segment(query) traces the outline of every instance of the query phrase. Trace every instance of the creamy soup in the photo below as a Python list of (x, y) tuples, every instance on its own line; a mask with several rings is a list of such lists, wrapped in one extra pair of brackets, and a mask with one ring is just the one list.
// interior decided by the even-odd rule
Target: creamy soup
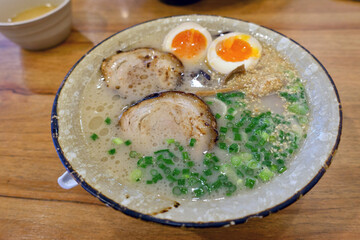
[[(185, 64), (181, 83), (172, 90), (198, 94), (211, 111), (216, 120), (218, 136), (215, 145), (208, 150), (200, 153), (193, 151), (199, 142), (192, 138), (185, 143), (168, 134), (165, 139), (152, 139), (150, 145), (142, 148), (134, 144), (137, 136), (124, 137), (120, 131), (119, 120), (125, 111), (148, 95), (145, 85), (134, 86), (136, 94), (129, 93), (125, 94), (109, 86), (99, 68), (85, 88), (80, 108), (80, 120), (82, 129), (92, 159), (107, 170), (107, 174), (121, 183), (132, 186), (145, 192), (155, 192), (160, 196), (170, 196), (183, 199), (215, 199), (227, 197), (247, 191), (267, 182), (284, 172), (306, 135), (308, 119), (308, 108), (304, 86), (304, 80), (300, 79), (295, 68), (273, 48), (262, 42), (262, 55), (255, 67), (226, 79), (226, 74), (219, 73), (211, 68), (205, 60), (195, 64)], [(146, 40), (132, 43), (125, 49), (118, 49), (124, 51), (144, 47), (149, 47), (161, 50), (163, 39), (167, 33), (146, 36)], [(283, 84), (274, 91), (263, 89), (269, 79), (275, 79)], [(232, 87), (233, 91), (215, 91), (222, 88), (225, 82), (227, 87)], [(258, 80), (263, 82), (264, 86), (253, 86), (252, 83)]]

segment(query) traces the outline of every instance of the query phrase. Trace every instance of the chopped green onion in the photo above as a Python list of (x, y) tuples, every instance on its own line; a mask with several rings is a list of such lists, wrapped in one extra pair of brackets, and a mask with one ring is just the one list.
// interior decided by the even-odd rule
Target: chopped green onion
[(172, 173), (173, 176), (178, 176), (180, 174), (180, 170), (176, 168), (175, 167)]
[(276, 162), (278, 163), (276, 164), (283, 165), (285, 164), (285, 161), (281, 159), (278, 159)]
[(158, 165), (159, 168), (163, 170), (167, 168), (167, 166), (165, 164), (161, 163)]
[(247, 167), (251, 168), (252, 169), (256, 169), (260, 168), (260, 165), (258, 161), (254, 160), (250, 160), (247, 165)]
[(182, 172), (182, 178), (186, 178), (185, 179), (190, 177), (190, 169), (183, 169)]
[(152, 180), (154, 183), (158, 183), (156, 182), (163, 179), (163, 178), (161, 174), (160, 173), (156, 174), (155, 176), (153, 176)]
[(285, 166), (280, 166), (282, 167), (278, 168), (278, 172), (281, 173), (285, 172), (287, 169)]
[(142, 171), (139, 169), (135, 169), (131, 172), (130, 177), (130, 178), (133, 182), (137, 182), (141, 180), (142, 175)]
[(188, 167), (192, 167), (196, 164), (192, 161), (189, 161), (186, 163)]
[(236, 167), (240, 166), (242, 162), (242, 158), (238, 156), (232, 156), (231, 159), (231, 164)]
[(239, 153), (239, 155), (238, 155), (241, 159), (243, 162), (247, 162), (251, 160), (253, 157), (253, 155), (249, 153), (245, 152), (241, 152), (243, 153)]
[(234, 141), (241, 141), (242, 139), (241, 134), (237, 133), (235, 133), (234, 136)]
[(178, 179), (178, 183), (176, 183), (180, 186), (185, 185), (186, 180), (184, 179)]
[(193, 147), (195, 144), (196, 143), (196, 139), (192, 138), (191, 137), (189, 144), (190, 147)]
[(151, 156), (146, 156), (144, 159), (145, 164), (149, 165), (153, 164), (153, 157)]
[(114, 155), (116, 153), (116, 149), (112, 148), (114, 149), (111, 149), (107, 152), (111, 155)]
[(131, 159), (132, 158), (136, 158), (139, 157), (140, 154), (135, 151), (130, 151), (129, 155)]
[(163, 149), (161, 150), (155, 151), (154, 154), (167, 153), (171, 158), (175, 156), (174, 152), (173, 154), (169, 149)]
[(222, 118), (221, 117), (221, 115), (217, 113), (216, 115), (215, 113), (215, 118), (218, 119)]
[(220, 130), (218, 130), (222, 133), (227, 133), (228, 129), (229, 128), (224, 127), (220, 127)]
[(205, 175), (205, 176), (209, 176), (212, 175), (212, 171), (209, 169), (205, 169), (207, 170), (203, 170), (203, 171)]
[(139, 159), (137, 163), (138, 166), (144, 168), (148, 167), (147, 166), (144, 162), (144, 157), (143, 157)]
[(219, 171), (220, 170), (220, 166), (219, 165), (215, 165), (212, 169), (216, 171)]
[(238, 168), (236, 171), (237, 176), (241, 178), (245, 177), (244, 176), (244, 175)]
[(286, 99), (286, 100), (290, 102), (294, 102), (299, 100), (297, 96), (297, 94), (292, 94), (285, 92), (280, 92), (280, 96)]
[(189, 160), (190, 158), (188, 152), (182, 152), (182, 156), (183, 160)]
[(196, 197), (200, 197), (204, 195), (205, 192), (204, 191), (202, 188), (198, 188), (193, 191)]
[(228, 113), (230, 114), (234, 113), (235, 109), (231, 107), (231, 108), (228, 109)]
[(267, 168), (264, 168), (259, 174), (260, 179), (264, 182), (267, 182), (268, 181), (273, 177), (274, 173)]
[(235, 143), (234, 143), (230, 145), (228, 149), (228, 152), (231, 153), (237, 153), (239, 150), (239, 145)]
[(152, 184), (154, 182), (152, 180), (148, 180), (147, 179), (146, 184)]
[(264, 160), (262, 163), (262, 165), (264, 165), (268, 167), (271, 167), (272, 163), (270, 160)]
[(107, 117), (104, 122), (108, 125), (112, 124), (111, 123), (111, 119), (108, 117)]
[(272, 135), (270, 136), (269, 137), (269, 142), (275, 142), (276, 141), (276, 137)]
[(161, 162), (164, 158), (164, 156), (163, 155), (159, 155), (157, 157), (156, 156), (157, 162)]
[(222, 186), (222, 182), (218, 180), (216, 181), (212, 184), (211, 183), (211, 188), (215, 190), (220, 188)]
[(211, 101), (206, 101), (206, 104), (211, 105), (214, 103)]
[(227, 147), (226, 143), (222, 142), (218, 143), (219, 148), (224, 150), (228, 148)]
[(133, 143), (129, 140), (127, 140), (126, 142), (125, 140), (125, 145), (128, 146), (132, 144)]
[(174, 162), (170, 159), (163, 159), (164, 162), (169, 165), (174, 165)]
[(208, 153), (210, 152), (206, 153), (205, 154), (205, 158), (208, 158), (209, 159), (213, 157), (214, 156), (213, 153)]
[(289, 105), (287, 109), (291, 112), (296, 113), (294, 114), (305, 115), (307, 114), (309, 110), (307, 106), (308, 105), (302, 104), (304, 105), (301, 105), (297, 103), (292, 103), (294, 104)]
[(90, 137), (91, 137), (91, 139), (95, 141), (95, 140), (99, 138), (97, 134), (93, 133)]
[(181, 187), (180, 189), (182, 194), (187, 194), (188, 193), (188, 189), (185, 187)]
[(273, 173), (274, 172), (278, 171), (279, 166), (278, 166), (274, 164), (273, 163), (270, 167), (270, 169)]
[(118, 138), (113, 138), (112, 141), (114, 144), (119, 145), (123, 144), (124, 142), (122, 139)]
[[(218, 180), (219, 180), (223, 183), (227, 181), (228, 179), (227, 175), (222, 174), (218, 176)], [(228, 169), (230, 168), (226, 165), (222, 165), (222, 167), (227, 167), (224, 169)]]
[(227, 114), (226, 116), (225, 114), (225, 119), (230, 120), (228, 121), (232, 121), (235, 117), (232, 115)]
[(211, 159), (215, 162), (219, 162), (219, 158), (217, 156), (213, 156)]
[(171, 175), (169, 175), (165, 178), (171, 182), (173, 182), (177, 181), (177, 179)]
[(251, 189), (253, 188), (256, 182), (255, 180), (250, 178), (246, 178), (245, 182), (245, 186)]
[(165, 141), (169, 144), (175, 143), (175, 140), (173, 139), (168, 139)]

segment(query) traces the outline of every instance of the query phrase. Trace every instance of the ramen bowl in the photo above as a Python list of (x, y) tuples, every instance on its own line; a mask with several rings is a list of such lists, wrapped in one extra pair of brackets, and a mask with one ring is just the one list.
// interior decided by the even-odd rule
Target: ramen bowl
[[(174, 226), (197, 227), (214, 227), (227, 226), (242, 223), (253, 217), (263, 217), (280, 210), (293, 203), (310, 190), (321, 178), (330, 164), (340, 141), (342, 117), (340, 100), (334, 82), (319, 61), (307, 50), (296, 42), (273, 30), (251, 23), (235, 19), (217, 16), (199, 15), (188, 15), (163, 18), (143, 23), (129, 28), (119, 32), (101, 42), (82, 57), (67, 74), (56, 95), (52, 111), (51, 131), (56, 150), (67, 171), (64, 177), (60, 178), (60, 183), (66, 188), (79, 184), (87, 191), (105, 204), (130, 216), (148, 221)], [(223, 31), (235, 31), (247, 33), (272, 46), (283, 55), (295, 66), (301, 78), (306, 79), (305, 89), (308, 99), (310, 115), (310, 120), (306, 138), (285, 172), (263, 185), (236, 195), (219, 199), (190, 201), (179, 199), (172, 196), (160, 197), (154, 193), (144, 192), (120, 182), (110, 174), (109, 170), (92, 157), (87, 146), (80, 119), (80, 107), (85, 88), (91, 80), (100, 76), (100, 66), (104, 58), (110, 56), (119, 50), (125, 49), (130, 45), (142, 41), (143, 37), (155, 33), (159, 35), (169, 31), (171, 27), (187, 21), (195, 22), (209, 29), (213, 35)]]

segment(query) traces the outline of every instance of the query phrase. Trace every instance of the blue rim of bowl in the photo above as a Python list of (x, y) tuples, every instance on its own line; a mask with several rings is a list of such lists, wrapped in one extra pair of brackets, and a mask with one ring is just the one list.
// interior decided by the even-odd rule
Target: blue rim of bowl
[(221, 227), (239, 224), (247, 222), (250, 218), (262, 218), (285, 208), (295, 202), (313, 188), (329, 167), (339, 145), (342, 131), (342, 124), (343, 118), (341, 101), (335, 84), (331, 77), (325, 68), (320, 62), (312, 53), (297, 42), (281, 33), (269, 28), (259, 25), (259, 26), (274, 32), (288, 39), (303, 49), (319, 64), (326, 74), (333, 87), (337, 98), (339, 110), (339, 124), (337, 137), (334, 145), (324, 165), (307, 185), (297, 192), (291, 197), (279, 204), (255, 214), (251, 214), (244, 217), (216, 222), (179, 222), (166, 219), (161, 219), (129, 209), (115, 202), (98, 191), (91, 186), (73, 169), (71, 165), (65, 157), (58, 140), (58, 129), (57, 108), (57, 104), (60, 93), (65, 83), (69, 76), (78, 64), (93, 50), (104, 42), (118, 34), (129, 29), (145, 23), (175, 17), (199, 16), (210, 17), (219, 17), (249, 23), (250, 22), (239, 19), (214, 15), (201, 15), (196, 14), (192, 15), (178, 15), (159, 18), (143, 22), (124, 29), (103, 40), (92, 48), (75, 63), (65, 77), (58, 90), (55, 97), (51, 117), (51, 128), (52, 138), (58, 155), (65, 168), (84, 189), (92, 195), (108, 206), (120, 211), (129, 216), (147, 221), (149, 221), (171, 226), (178, 227), (198, 228)]

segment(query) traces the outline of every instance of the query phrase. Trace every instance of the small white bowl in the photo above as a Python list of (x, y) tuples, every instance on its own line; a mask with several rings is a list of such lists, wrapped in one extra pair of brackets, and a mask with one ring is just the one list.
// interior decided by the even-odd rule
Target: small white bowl
[[(41, 50), (56, 46), (67, 38), (71, 31), (71, 0), (34, 0), (30, 1), (26, 0), (14, 0), (10, 1), (6, 0), (0, 0), (0, 32), (10, 40), (22, 47), (29, 50)], [(57, 7), (47, 13), (35, 18), (24, 21), (14, 22), (8, 22), (8, 19), (13, 17), (17, 14), (34, 7), (40, 6), (47, 4), (51, 4)]]

